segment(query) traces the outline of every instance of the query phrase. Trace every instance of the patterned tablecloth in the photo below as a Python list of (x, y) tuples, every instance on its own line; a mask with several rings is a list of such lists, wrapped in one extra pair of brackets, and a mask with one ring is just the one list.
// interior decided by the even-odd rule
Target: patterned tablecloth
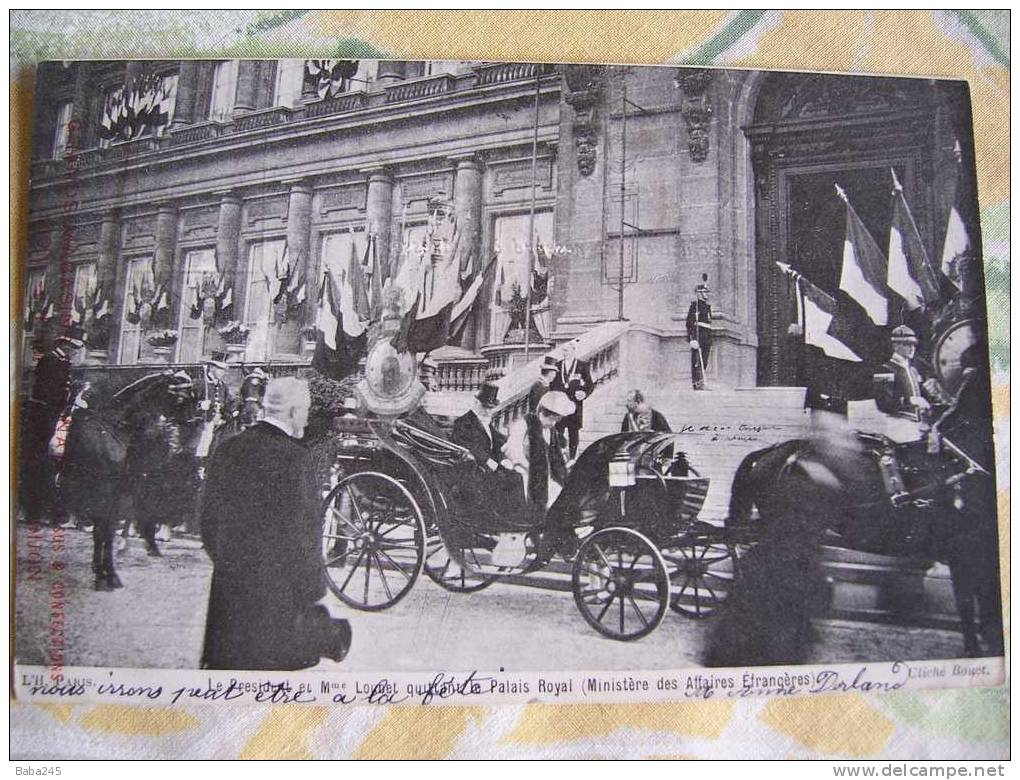
[[(846, 12), (711, 11), (643, 12), (190, 11), (16, 11), (11, 14), (12, 188), (12, 257), (20, 257), (27, 187), (33, 70), (39, 60), (201, 57), (349, 57), (405, 59), (517, 60), (726, 65), (741, 67), (966, 78), (971, 89), (993, 359), (1004, 580), (1008, 583), (1009, 455), (1009, 12), (928, 11)], [(426, 708), (247, 708), (200, 706), (164, 708), (106, 705), (33, 705), (11, 702), (11, 756), (15, 758), (319, 757), (324, 758), (554, 757), (821, 758), (996, 758), (1008, 756), (1008, 688), (646, 705), (539, 705)]]

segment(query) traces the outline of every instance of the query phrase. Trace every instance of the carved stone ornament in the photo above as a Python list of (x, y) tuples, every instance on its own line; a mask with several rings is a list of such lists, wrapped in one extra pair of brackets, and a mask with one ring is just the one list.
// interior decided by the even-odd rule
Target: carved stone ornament
[(594, 170), (597, 157), (597, 116), (596, 109), (603, 90), (605, 75), (605, 66), (587, 65), (567, 65), (564, 69), (564, 76), (567, 87), (564, 98), (574, 111), (573, 131), (578, 169), (582, 176), (590, 176)]
[(676, 84), (683, 94), (681, 112), (687, 131), (689, 152), (694, 163), (701, 163), (706, 160), (710, 149), (710, 128), (713, 111), (709, 93), (709, 88), (713, 75), (712, 70), (682, 68), (677, 70)]

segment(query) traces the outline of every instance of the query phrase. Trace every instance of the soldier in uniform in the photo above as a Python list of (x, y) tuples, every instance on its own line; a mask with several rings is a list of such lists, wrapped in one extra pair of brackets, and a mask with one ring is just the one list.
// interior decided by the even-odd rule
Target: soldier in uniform
[(549, 389), (564, 393), (574, 406), (574, 410), (571, 414), (564, 416), (556, 430), (567, 433), (570, 461), (576, 458), (579, 441), (579, 432), (583, 425), (583, 402), (595, 387), (591, 376), (588, 362), (576, 358), (577, 339), (562, 346), (562, 357), (557, 366), (557, 372)]
[(712, 315), (711, 307), (708, 301), (709, 289), (707, 282), (707, 275), (703, 273), (701, 282), (696, 286), (695, 291), (696, 299), (691, 302), (686, 319), (686, 329), (691, 351), (691, 370), (693, 389), (698, 390), (705, 390), (705, 370), (708, 364), (712, 340), (712, 334), (710, 326)]
[(262, 406), (266, 385), (269, 380), (268, 374), (260, 367), (256, 367), (245, 375), (240, 392), (241, 399), (240, 414), (240, 423), (242, 428), (248, 428), (260, 419), (262, 411)]
[(72, 359), (84, 346), (84, 335), (80, 328), (73, 328), (57, 339), (54, 348), (40, 358), (36, 367), (32, 392), (25, 405), (22, 453), (22, 499), (26, 520), (37, 523), (47, 515), (52, 519), (55, 485), (49, 455), (49, 445), (59, 418), (69, 401)]
[(875, 377), (875, 402), (879, 410), (907, 424), (898, 426), (891, 436), (901, 442), (919, 439), (929, 426), (931, 405), (941, 399), (933, 380), (924, 381), (913, 362), (918, 340), (912, 328), (902, 325), (892, 331), (893, 354)]
[(658, 432), (671, 432), (671, 429), (665, 417), (658, 411), (650, 407), (641, 390), (635, 389), (628, 394), (625, 404), (628, 412), (624, 417), (621, 426), (621, 432), (653, 431)]

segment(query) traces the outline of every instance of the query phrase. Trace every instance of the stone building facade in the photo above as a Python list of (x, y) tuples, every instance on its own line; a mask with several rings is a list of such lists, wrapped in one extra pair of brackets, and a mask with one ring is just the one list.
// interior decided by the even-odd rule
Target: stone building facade
[[(548, 250), (551, 307), (538, 324), (543, 343), (555, 343), (622, 316), (649, 337), (648, 371), (681, 382), (688, 372), (684, 320), (695, 284), (707, 273), (718, 328), (708, 373), (726, 386), (795, 385), (809, 380), (786, 335), (794, 300), (774, 262), (782, 259), (834, 293), (845, 224), (831, 184), (841, 183), (880, 244), (889, 233), (890, 168), (896, 169), (931, 255), (936, 256), (956, 181), (954, 141), (961, 141), (965, 163), (973, 159), (966, 85), (897, 79), (647, 67), (548, 66), (530, 64), (361, 62), (353, 75), (322, 95), (297, 61), (163, 62), (45, 64), (39, 71), (36, 105), (26, 274), (28, 293), (42, 285), (57, 308), (53, 320), (33, 331), (26, 344), (60, 328), (85, 290), (101, 285), (111, 292), (112, 325), (106, 350), (93, 350), (90, 362), (112, 368), (200, 361), (218, 342), (190, 312), (204, 274), (218, 266), (232, 291), (236, 316), (253, 330), (242, 359), (249, 363), (300, 364), (309, 359), (301, 331), (310, 321), (322, 266), (360, 255), (372, 233), (378, 256), (394, 270), (424, 229), (429, 197), (451, 200), (470, 250), (480, 263), (498, 251), (498, 268), (482, 291), (463, 345), (439, 357), (467, 367), (458, 380), (466, 389), (507, 355), (505, 297), (515, 280), (526, 288), (528, 235)], [(103, 113), (112, 93), (144, 72), (163, 80), (172, 112), (165, 126), (122, 141), (104, 141)], [(170, 327), (180, 334), (171, 356), (156, 355), (127, 315), (133, 289), (165, 286)], [(274, 275), (282, 265), (294, 268), (309, 287), (301, 310), (283, 317), (273, 304)]]

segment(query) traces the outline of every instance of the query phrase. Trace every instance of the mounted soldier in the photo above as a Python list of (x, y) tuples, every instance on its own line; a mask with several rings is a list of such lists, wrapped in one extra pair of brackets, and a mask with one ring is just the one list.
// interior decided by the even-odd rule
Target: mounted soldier
[(49, 456), (49, 444), (59, 419), (70, 401), (71, 370), (74, 359), (84, 346), (84, 334), (80, 327), (73, 326), (68, 332), (57, 339), (54, 348), (40, 358), (36, 367), (32, 392), (25, 404), (22, 446), (22, 501), (26, 519), (30, 522), (38, 522), (46, 517), (53, 522), (54, 496), (54, 478)]

